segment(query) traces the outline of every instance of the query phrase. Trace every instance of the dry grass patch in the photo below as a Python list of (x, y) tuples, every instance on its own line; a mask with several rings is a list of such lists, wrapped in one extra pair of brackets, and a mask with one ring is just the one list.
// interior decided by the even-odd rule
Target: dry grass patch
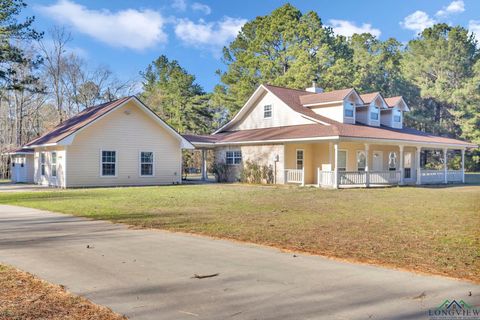
[(40, 319), (45, 320), (82, 320), (86, 319), (93, 320), (125, 320), (126, 318), (117, 314), (105, 307), (96, 305), (84, 298), (73, 295), (67, 292), (60, 286), (51, 284), (39, 279), (32, 275), (4, 265), (0, 265), (0, 320), (36, 320)]

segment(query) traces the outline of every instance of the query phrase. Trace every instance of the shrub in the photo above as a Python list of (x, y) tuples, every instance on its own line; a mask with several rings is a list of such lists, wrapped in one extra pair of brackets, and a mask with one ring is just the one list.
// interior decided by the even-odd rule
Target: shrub
[(260, 165), (251, 161), (245, 161), (240, 177), (242, 182), (247, 183), (261, 184), (262, 183), (268, 184), (272, 184), (274, 180), (273, 170), (271, 165)]

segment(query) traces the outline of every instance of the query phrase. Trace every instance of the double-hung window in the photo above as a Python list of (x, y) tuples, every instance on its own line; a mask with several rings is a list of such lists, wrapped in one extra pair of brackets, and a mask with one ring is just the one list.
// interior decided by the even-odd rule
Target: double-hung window
[(56, 177), (57, 175), (57, 153), (55, 152), (51, 152), (51, 175), (52, 177)]
[(116, 176), (116, 170), (117, 170), (116, 166), (117, 162), (116, 151), (103, 151), (102, 149), (101, 160), (101, 176), (109, 177), (110, 176)]
[(153, 176), (153, 172), (154, 158), (153, 152), (146, 152), (142, 151), (141, 153), (140, 151), (140, 175), (143, 176)]
[(357, 150), (357, 170), (360, 171), (365, 171), (366, 165), (366, 156), (365, 151), (363, 151), (359, 150), (358, 152)]
[(348, 101), (345, 105), (345, 117), (350, 117), (351, 119), (354, 115), (354, 107), (353, 103), (349, 102)]
[(296, 168), (300, 170), (302, 170), (304, 167), (304, 150), (299, 149), (297, 150), (296, 151)]
[(41, 175), (44, 176), (46, 175), (46, 154), (45, 152), (41, 152), (40, 155), (40, 167)]
[(401, 122), (401, 111), (400, 111), (396, 109), (394, 112), (393, 121), (399, 123)]
[(379, 118), (379, 116), (378, 109), (377, 108), (373, 109), (370, 113), (370, 119), (373, 120), (378, 120)]
[(264, 117), (265, 119), (273, 117), (272, 116), (272, 105), (264, 105)]
[(226, 151), (226, 164), (229, 165), (236, 165), (240, 164), (242, 160), (242, 156), (241, 151)]

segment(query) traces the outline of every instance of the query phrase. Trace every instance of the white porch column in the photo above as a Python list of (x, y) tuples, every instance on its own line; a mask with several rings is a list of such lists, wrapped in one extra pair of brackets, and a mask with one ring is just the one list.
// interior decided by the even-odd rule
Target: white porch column
[(417, 173), (416, 180), (416, 184), (419, 185), (421, 184), (421, 170), (420, 165), (421, 167), (420, 161), (421, 147), (419, 146), (417, 146), (416, 151), (416, 169)]
[(399, 154), (400, 160), (399, 158), (400, 170), (400, 185), (403, 185), (404, 183), (404, 147), (403, 145), (399, 145)]
[(365, 144), (365, 164), (365, 172), (366, 176), (365, 179), (366, 183), (366, 187), (369, 187), (370, 183), (369, 165), (369, 144)]
[(444, 163), (444, 183), (447, 184), (448, 182), (448, 173), (447, 175), (448, 168), (447, 155), (448, 149), (446, 148), (443, 149)]
[(207, 171), (207, 151), (206, 149), (202, 149), (202, 179), (203, 181), (207, 181), (208, 180)]
[(334, 146), (334, 188), (338, 188), (339, 184), (338, 177), (338, 143), (335, 143)]
[(461, 162), (462, 178), (462, 183), (465, 183), (465, 149), (461, 149)]
[(329, 162), (332, 167), (333, 164), (333, 143), (331, 142), (329, 142)]

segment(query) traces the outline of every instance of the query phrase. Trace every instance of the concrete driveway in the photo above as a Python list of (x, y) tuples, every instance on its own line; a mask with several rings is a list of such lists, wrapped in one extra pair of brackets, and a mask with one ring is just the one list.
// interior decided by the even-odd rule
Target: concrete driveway
[[(364, 265), (351, 264), (313, 256), (280, 252), (279, 250), (203, 237), (152, 230), (132, 230), (122, 225), (99, 221), (95, 221), (31, 209), (0, 205), (0, 261), (30, 272), (51, 282), (64, 285), (72, 292), (86, 297), (99, 304), (105, 305), (132, 319), (385, 319), (428, 319), (427, 310), (438, 306), (446, 299), (462, 299), (473, 305), (480, 304), (480, 285), (434, 276), (428, 276)], [(216, 277), (201, 279), (191, 278), (195, 274), (204, 275), (219, 273)]]

